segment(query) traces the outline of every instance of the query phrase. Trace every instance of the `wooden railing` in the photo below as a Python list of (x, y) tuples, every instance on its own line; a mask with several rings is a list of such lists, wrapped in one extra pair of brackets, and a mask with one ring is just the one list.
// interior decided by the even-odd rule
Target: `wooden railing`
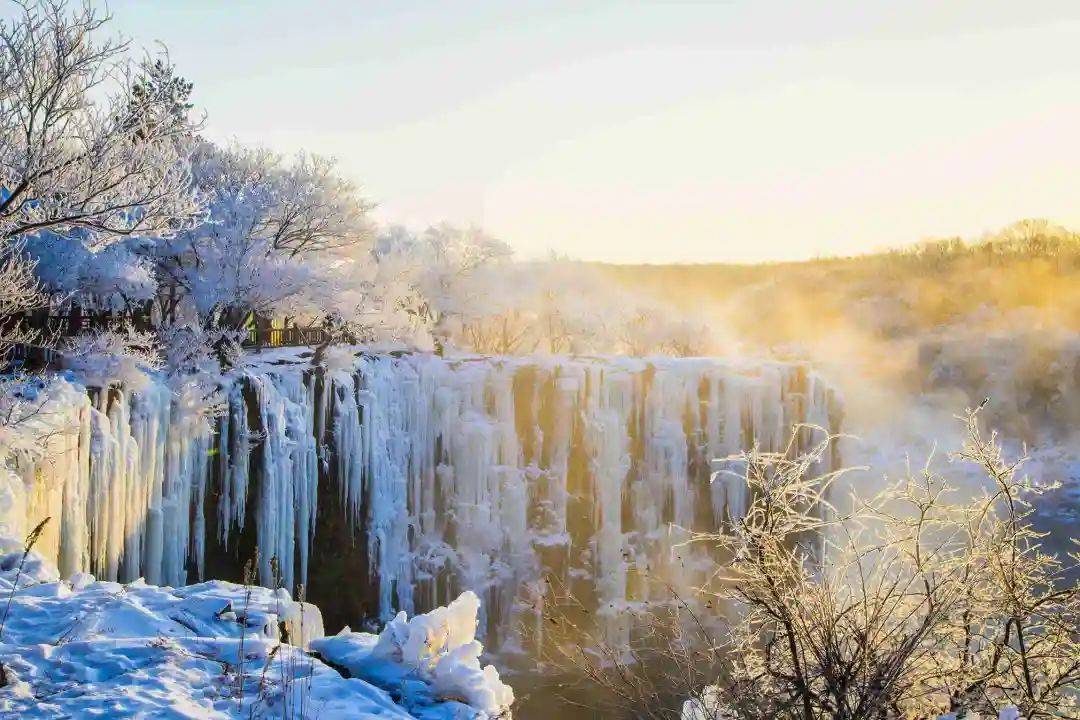
[[(61, 366), (62, 354), (56, 348), (24, 343), (15, 343), (11, 347), (6, 364), (12, 368), (17, 368), (26, 370), (47, 369), (55, 369)], [(5, 364), (0, 360), (0, 365)]]
[[(13, 344), (4, 364), (13, 367), (32, 369), (55, 368), (61, 366), (62, 354), (54, 346), (64, 339), (86, 332), (124, 329), (130, 327), (143, 331), (152, 332), (157, 329), (148, 314), (72, 314), (54, 315), (39, 312), (0, 319), (0, 325), (8, 324), (35, 331), (39, 341)], [(322, 325), (274, 327), (267, 322), (249, 326), (241, 341), (242, 348), (254, 349), (323, 345), (329, 341), (330, 333)]]
[(242, 341), (242, 346), (255, 348), (309, 346), (316, 346), (326, 343), (329, 335), (324, 328), (319, 326), (291, 326), (282, 328), (267, 327), (263, 328), (249, 328), (247, 337)]
[(56, 340), (76, 336), (86, 332), (116, 330), (122, 330), (129, 327), (141, 331), (153, 331), (156, 326), (149, 314), (133, 313), (56, 314), (50, 314), (38, 312), (33, 312), (7, 319), (7, 322), (15, 321), (24, 329), (35, 331), (39, 337)]

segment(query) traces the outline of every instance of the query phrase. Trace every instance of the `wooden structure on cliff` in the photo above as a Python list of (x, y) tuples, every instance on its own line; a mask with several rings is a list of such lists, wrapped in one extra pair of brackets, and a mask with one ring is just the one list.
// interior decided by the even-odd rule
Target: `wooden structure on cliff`
[[(56, 368), (62, 365), (62, 351), (58, 349), (65, 339), (89, 332), (122, 331), (129, 329), (141, 332), (156, 332), (161, 326), (148, 306), (145, 311), (101, 312), (82, 312), (76, 307), (63, 314), (55, 314), (42, 310), (4, 318), (0, 322), (5, 327), (32, 331), (38, 339), (34, 342), (13, 342), (6, 365), (14, 368), (35, 369)], [(315, 346), (327, 344), (332, 336), (329, 329), (322, 325), (301, 326), (294, 322), (276, 326), (273, 320), (252, 314), (245, 321), (241, 347), (248, 349), (261, 350), (265, 348)]]

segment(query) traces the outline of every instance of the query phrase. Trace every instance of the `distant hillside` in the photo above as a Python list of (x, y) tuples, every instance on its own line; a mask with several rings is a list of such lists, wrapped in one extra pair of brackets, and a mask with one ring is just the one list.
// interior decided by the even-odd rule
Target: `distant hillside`
[(876, 379), (888, 390), (915, 393), (964, 393), (948, 400), (949, 406), (992, 396), (997, 418), (1026, 438), (1034, 437), (1041, 426), (1063, 432), (1080, 425), (1080, 235), (1045, 221), (1027, 220), (971, 242), (955, 238), (921, 243), (904, 249), (861, 256), (754, 265), (712, 264), (690, 265), (593, 265), (598, 271), (622, 285), (669, 302), (681, 312), (702, 314), (720, 337), (776, 354), (802, 354), (833, 368), (841, 376), (855, 371), (861, 379)]

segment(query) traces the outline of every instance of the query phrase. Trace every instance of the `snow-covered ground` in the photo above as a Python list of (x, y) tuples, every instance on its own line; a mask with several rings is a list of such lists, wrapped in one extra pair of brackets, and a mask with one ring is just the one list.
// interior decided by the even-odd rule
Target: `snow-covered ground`
[(152, 717), (157, 718), (284, 718), (478, 720), (508, 715), (513, 694), (491, 666), (481, 669), (475, 633), (479, 602), (469, 593), (448, 607), (408, 620), (402, 614), (379, 636), (351, 632), (323, 640), (321, 617), (314, 606), (293, 601), (287, 592), (214, 581), (178, 588), (150, 586), (141, 580), (126, 584), (98, 580), (84, 573), (61, 581), (56, 568), (32, 551), (25, 560), (18, 544), (5, 539), (0, 546), (0, 633), (0, 718)]

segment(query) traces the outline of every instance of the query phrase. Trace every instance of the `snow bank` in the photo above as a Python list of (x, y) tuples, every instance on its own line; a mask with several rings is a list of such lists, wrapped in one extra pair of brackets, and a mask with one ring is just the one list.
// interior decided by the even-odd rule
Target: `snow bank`
[(470, 716), (479, 720), (509, 716), (509, 709), (514, 700), (513, 690), (501, 681), (497, 670), (491, 665), (481, 667), (479, 659), (484, 647), (475, 639), (480, 601), (474, 593), (467, 591), (449, 605), (408, 619), (402, 611), (376, 636), (365, 633), (352, 633), (347, 628), (337, 636), (314, 641), (311, 648), (324, 660), (395, 694), (405, 706), (419, 718), (463, 718), (461, 704), (471, 708)]
[(281, 642), (280, 629), (284, 624), (291, 638), (311, 640), (321, 635), (321, 619), (315, 606), (293, 602), (287, 592), (214, 581), (176, 589), (150, 586), (141, 580), (128, 584), (100, 581), (84, 573), (60, 582), (55, 567), (32, 551), (19, 572), (22, 547), (4, 539), (0, 544), (7, 553), (0, 557), (0, 599), (5, 604), (18, 575), (18, 585), (0, 641), (0, 660), (7, 682), (0, 690), (0, 717), (46, 718), (119, 717), (238, 718), (285, 716), (299, 718), (407, 720), (414, 717), (393, 702), (387, 693), (360, 679), (350, 679), (294, 646)]

